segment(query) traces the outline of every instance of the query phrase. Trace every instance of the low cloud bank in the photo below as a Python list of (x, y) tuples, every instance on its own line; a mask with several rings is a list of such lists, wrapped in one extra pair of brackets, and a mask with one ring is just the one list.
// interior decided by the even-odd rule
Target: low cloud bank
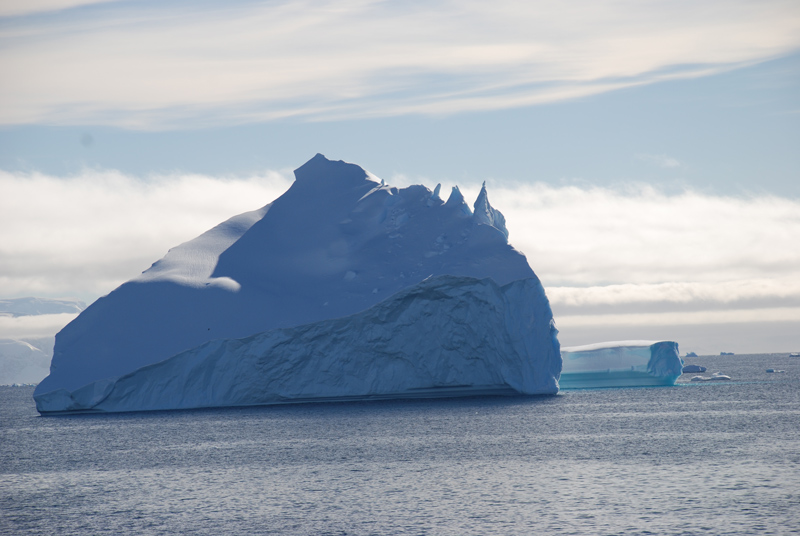
[[(625, 190), (601, 188), (559, 187), (538, 184), (489, 190), (491, 199), (508, 217), (512, 243), (524, 252), (549, 286), (602, 286), (616, 284), (656, 284), (674, 282), (701, 282), (710, 285), (726, 282), (779, 279), (797, 275), (800, 252), (796, 246), (796, 237), (800, 235), (800, 200), (764, 195), (749, 197), (719, 196), (690, 191), (672, 196), (647, 186), (633, 186)], [(736, 285), (726, 283), (726, 288), (731, 292)]]
[(0, 339), (21, 339), (25, 340), (52, 337), (65, 326), (78, 316), (77, 313), (62, 313), (58, 314), (52, 314), (18, 317), (4, 316), (0, 314)]
[[(800, 323), (800, 251), (795, 244), (800, 232), (800, 200), (770, 196), (737, 197), (717, 196), (692, 191), (671, 195), (644, 186), (619, 189), (524, 184), (505, 186), (489, 184), (489, 200), (506, 215), (512, 245), (524, 252), (547, 288), (560, 328), (591, 330), (592, 326), (638, 326), (780, 322)], [(191, 239), (229, 217), (265, 205), (283, 193), (291, 183), (288, 172), (267, 172), (253, 177), (216, 177), (178, 174), (138, 178), (111, 171), (89, 171), (67, 178), (44, 175), (0, 172), (0, 221), (5, 237), (0, 246), (0, 296), (76, 297), (90, 302), (149, 267), (172, 247)], [(469, 203), (477, 196), (479, 185), (460, 185)], [(400, 177), (399, 185), (410, 182)]]
[(212, 177), (197, 175), (166, 175), (138, 178), (111, 171), (88, 171), (72, 177), (55, 177), (37, 173), (29, 174), (0, 172), (0, 226), (5, 232), (0, 248), (0, 297), (40, 296), (51, 297), (75, 296), (89, 303), (147, 268), (173, 247), (189, 240), (234, 215), (266, 205), (286, 190), (291, 183), (287, 176), (275, 171), (252, 177)]

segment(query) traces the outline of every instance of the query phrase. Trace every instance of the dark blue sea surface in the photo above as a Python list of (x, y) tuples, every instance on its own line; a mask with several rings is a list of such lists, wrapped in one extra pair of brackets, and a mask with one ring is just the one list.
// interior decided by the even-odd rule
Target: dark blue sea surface
[[(170, 412), (41, 417), (36, 413), (30, 387), (0, 387), (0, 532), (6, 534), (236, 534), (317, 535), (740, 534), (790, 534), (800, 530), (800, 358), (773, 354), (694, 358), (686, 360), (732, 376), (732, 382), (689, 382), (694, 374), (684, 375), (674, 387), (573, 390), (549, 397), (500, 397), (301, 405)], [(786, 373), (765, 373), (770, 367)]]

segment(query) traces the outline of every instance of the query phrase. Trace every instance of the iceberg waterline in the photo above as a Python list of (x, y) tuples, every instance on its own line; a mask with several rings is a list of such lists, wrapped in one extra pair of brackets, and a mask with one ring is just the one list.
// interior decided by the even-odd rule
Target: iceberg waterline
[(536, 394), (555, 393), (562, 363), (548, 298), (524, 256), (510, 245), (503, 215), (491, 206), (484, 186), (472, 212), (456, 187), (446, 202), (426, 187), (392, 188), (353, 164), (331, 161), (319, 154), (295, 171), (296, 181), (285, 194), (264, 208), (232, 218), (194, 240), (176, 247), (144, 273), (94, 303), (58, 334), (50, 374), (33, 393), (40, 411), (116, 411), (272, 403), (318, 399), (385, 396), (444, 396), (479, 391)]

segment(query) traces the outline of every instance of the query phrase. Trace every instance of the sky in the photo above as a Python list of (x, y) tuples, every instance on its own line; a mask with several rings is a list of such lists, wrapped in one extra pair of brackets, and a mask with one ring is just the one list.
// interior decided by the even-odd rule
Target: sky
[[(358, 164), (392, 185), (459, 186), (470, 203), (485, 180), (492, 204), (506, 215), (511, 243), (526, 255), (550, 297), (563, 346), (627, 339), (677, 340), (683, 350), (702, 354), (800, 351), (800, 5), (795, 1), (526, 1), (471, 2), (299, 1), (188, 2), (43, 0), (0, 3), (0, 212), (0, 297), (73, 297), (90, 302), (149, 267), (170, 249), (233, 215), (268, 204), (290, 186), (293, 170), (318, 153)], [(25, 327), (0, 325), (0, 334)]]

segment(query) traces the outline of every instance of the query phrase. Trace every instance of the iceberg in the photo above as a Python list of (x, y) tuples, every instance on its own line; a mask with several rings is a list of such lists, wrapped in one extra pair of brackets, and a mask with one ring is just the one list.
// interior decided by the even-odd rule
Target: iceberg
[(677, 343), (672, 341), (620, 341), (591, 344), (582, 346), (566, 347), (561, 349), (563, 364), (559, 384), (562, 389), (583, 388), (618, 387), (673, 385), (682, 372), (683, 364), (679, 356)]
[(33, 393), (40, 412), (117, 411), (279, 403), (309, 400), (407, 396), (452, 396), (474, 392), (556, 393), (561, 365), (560, 350), (547, 296), (524, 255), (510, 245), (503, 215), (490, 205), (485, 185), (471, 210), (456, 187), (446, 201), (424, 186), (391, 187), (358, 166), (317, 155), (295, 171), (295, 182), (281, 197), (260, 209), (236, 216), (190, 241), (173, 248), (149, 269), (95, 302), (57, 335), (49, 374)]
[(699, 365), (689, 364), (691, 365), (686, 365), (682, 368), (682, 372), (685, 373), (701, 373), (706, 372), (707, 368)]

